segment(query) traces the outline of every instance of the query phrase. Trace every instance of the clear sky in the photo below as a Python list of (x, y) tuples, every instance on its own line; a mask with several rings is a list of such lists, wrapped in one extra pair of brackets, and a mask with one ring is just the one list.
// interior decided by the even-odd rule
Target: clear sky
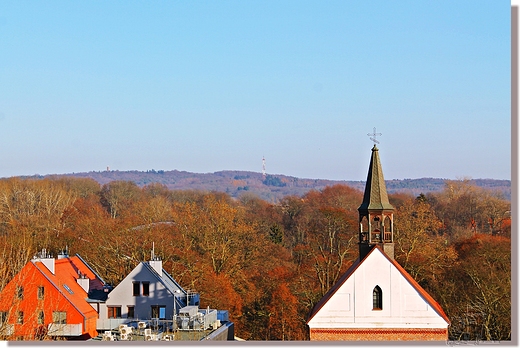
[(344, 180), (365, 180), (373, 144), (367, 135), (377, 128), (381, 160), (386, 180), (429, 177), (455, 179), (464, 177), (510, 179), (511, 164), (510, 31), (510, 2), (485, 0), (385, 1), (314, 0), (160, 1), (1, 1), (0, 6), (0, 177), (112, 170), (177, 170), (204, 173), (225, 170), (262, 171), (262, 156), (266, 161), (266, 172), (305, 178)]

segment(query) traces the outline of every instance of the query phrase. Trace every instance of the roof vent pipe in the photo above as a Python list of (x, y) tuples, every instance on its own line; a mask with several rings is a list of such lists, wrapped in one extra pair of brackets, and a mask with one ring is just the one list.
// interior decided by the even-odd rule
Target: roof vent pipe
[(159, 276), (162, 276), (162, 260), (158, 257), (155, 256), (154, 247), (154, 242), (153, 244), (151, 254), (151, 260), (149, 261), (149, 265), (156, 271)]

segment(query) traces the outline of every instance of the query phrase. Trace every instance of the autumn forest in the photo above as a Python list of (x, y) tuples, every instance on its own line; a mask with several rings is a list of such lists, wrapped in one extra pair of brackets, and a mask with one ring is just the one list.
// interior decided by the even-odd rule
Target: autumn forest
[[(40, 249), (45, 248), (55, 254), (67, 247), (71, 255), (80, 254), (104, 280), (115, 286), (141, 261), (149, 260), (152, 243), (165, 268), (183, 287), (200, 293), (201, 306), (228, 310), (237, 337), (248, 340), (308, 340), (307, 315), (316, 303), (358, 257), (358, 208), (364, 196), (360, 190), (343, 185), (328, 186), (319, 191), (313, 190), (302, 196), (286, 196), (276, 203), (270, 203), (248, 192), (236, 199), (224, 193), (189, 190), (172, 190), (161, 184), (153, 183), (141, 187), (130, 181), (113, 181), (102, 185), (92, 179), (56, 177), (41, 179), (8, 178), (0, 180), (0, 290)], [(442, 307), (451, 321), (449, 339), (511, 340), (511, 203), (498, 192), (474, 186), (466, 180), (445, 181), (444, 190), (414, 196), (404, 193), (389, 194), (389, 200), (395, 208), (395, 258)]]

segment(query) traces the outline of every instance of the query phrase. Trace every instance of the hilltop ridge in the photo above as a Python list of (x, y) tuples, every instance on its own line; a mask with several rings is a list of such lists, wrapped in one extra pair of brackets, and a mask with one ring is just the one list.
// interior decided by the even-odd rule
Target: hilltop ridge
[[(228, 170), (211, 173), (194, 173), (185, 171), (173, 170), (168, 171), (151, 169), (147, 171), (139, 171), (135, 170), (127, 171), (113, 170), (63, 174), (25, 176), (25, 178), (67, 177), (90, 178), (103, 185), (113, 181), (133, 181), (140, 187), (153, 183), (159, 183), (172, 190), (196, 190), (224, 192), (236, 198), (246, 193), (251, 193), (266, 201), (276, 203), (282, 198), (289, 195), (301, 196), (312, 190), (319, 190), (337, 184), (344, 184), (359, 190), (364, 191), (365, 181), (332, 180), (299, 178), (278, 174), (269, 174), (264, 177), (261, 173), (248, 171)], [(444, 187), (446, 179), (438, 178), (421, 178), (417, 179), (403, 179), (385, 180), (388, 193), (408, 193), (414, 195), (424, 193), (441, 191)], [(511, 180), (483, 179), (471, 179), (470, 182), (477, 186), (502, 192), (506, 199), (511, 200)]]

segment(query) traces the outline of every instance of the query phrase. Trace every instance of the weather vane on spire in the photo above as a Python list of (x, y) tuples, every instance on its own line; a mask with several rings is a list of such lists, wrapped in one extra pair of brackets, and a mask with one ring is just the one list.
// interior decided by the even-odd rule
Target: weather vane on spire
[(376, 128), (374, 126), (373, 130), (373, 133), (369, 133), (367, 134), (374, 143), (375, 146), (376, 143), (379, 144), (379, 140), (378, 142), (376, 139), (377, 136), (381, 136), (383, 134), (381, 133), (376, 133)]

